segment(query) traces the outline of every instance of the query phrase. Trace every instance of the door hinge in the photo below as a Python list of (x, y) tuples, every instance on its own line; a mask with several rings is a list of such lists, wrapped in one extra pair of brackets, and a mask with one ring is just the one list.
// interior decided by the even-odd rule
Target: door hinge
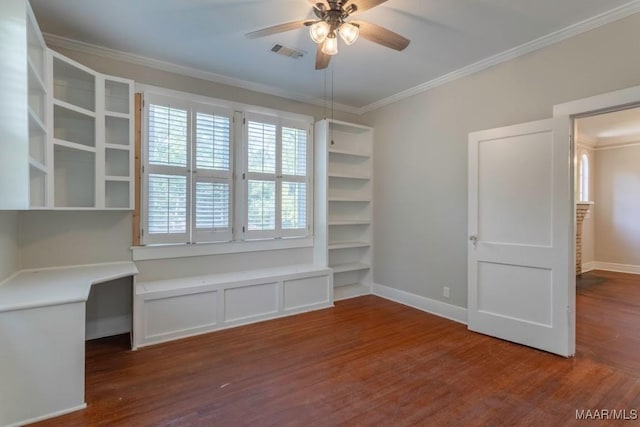
[(242, 179), (245, 180), (246, 178), (245, 177), (245, 173), (242, 174)]
[(145, 168), (143, 164), (141, 167), (141, 173), (144, 174), (145, 170)]
[(242, 227), (242, 232), (245, 233), (245, 226)]
[(141, 231), (141, 236), (144, 236), (144, 228), (142, 228)]
[(246, 118), (243, 118), (243, 124), (246, 124)]

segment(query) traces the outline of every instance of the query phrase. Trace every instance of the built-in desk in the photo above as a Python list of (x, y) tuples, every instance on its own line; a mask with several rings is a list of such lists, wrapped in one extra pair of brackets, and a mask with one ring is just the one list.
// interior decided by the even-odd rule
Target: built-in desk
[(85, 306), (92, 285), (138, 274), (136, 266), (132, 261), (79, 266), (20, 271), (0, 284), (0, 426), (19, 425), (81, 409), (86, 406), (84, 397), (85, 337)]

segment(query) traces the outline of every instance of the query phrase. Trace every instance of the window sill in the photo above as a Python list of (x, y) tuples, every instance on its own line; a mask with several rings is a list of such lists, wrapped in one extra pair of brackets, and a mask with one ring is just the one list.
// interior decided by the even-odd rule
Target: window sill
[(314, 242), (313, 237), (306, 237), (304, 238), (289, 238), (247, 241), (216, 243), (184, 244), (175, 244), (140, 246), (132, 247), (133, 261), (178, 258), (251, 252), (313, 247)]

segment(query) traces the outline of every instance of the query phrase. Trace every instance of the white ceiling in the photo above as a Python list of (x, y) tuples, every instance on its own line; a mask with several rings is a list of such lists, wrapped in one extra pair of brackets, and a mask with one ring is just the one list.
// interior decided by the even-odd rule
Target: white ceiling
[(632, 108), (624, 110), (618, 111), (581, 118), (576, 120), (577, 138), (577, 142), (593, 147), (603, 147), (640, 142), (640, 108)]
[[(305, 28), (258, 39), (246, 39), (244, 33), (280, 23), (313, 17), (311, 5), (304, 0), (30, 0), (42, 32), (119, 51), (130, 53), (260, 85), (297, 98), (325, 99), (325, 72), (314, 70), (315, 47)], [(361, 14), (357, 18), (381, 25), (412, 39), (409, 47), (402, 52), (397, 52), (361, 39), (351, 46), (340, 45), (340, 53), (332, 60), (326, 79), (334, 81), (334, 101), (357, 110), (462, 68), (627, 4), (639, 2), (626, 0), (389, 0), (384, 4)], [(297, 60), (274, 54), (269, 49), (276, 43), (308, 51), (308, 55)]]

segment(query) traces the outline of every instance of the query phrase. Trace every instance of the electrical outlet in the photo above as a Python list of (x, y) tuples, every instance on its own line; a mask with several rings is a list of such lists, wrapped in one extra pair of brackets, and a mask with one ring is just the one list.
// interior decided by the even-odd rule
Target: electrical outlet
[(444, 287), (443, 288), (443, 296), (446, 298), (450, 298), (450, 288), (446, 286)]

